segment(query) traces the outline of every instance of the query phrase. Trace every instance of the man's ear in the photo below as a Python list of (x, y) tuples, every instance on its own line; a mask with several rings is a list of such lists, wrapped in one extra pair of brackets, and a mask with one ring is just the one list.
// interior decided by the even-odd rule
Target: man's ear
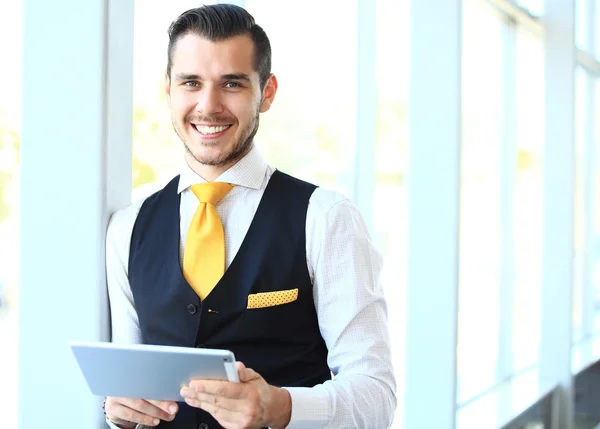
[(166, 98), (169, 108), (170, 106), (171, 102), (170, 98), (171, 96), (171, 85), (170, 78), (168, 74), (169, 73), (165, 73), (165, 77), (164, 88)]
[(260, 113), (263, 113), (269, 110), (273, 102), (278, 88), (278, 84), (276, 76), (273, 74), (271, 74), (265, 85), (265, 86), (262, 92), (262, 99), (259, 110)]

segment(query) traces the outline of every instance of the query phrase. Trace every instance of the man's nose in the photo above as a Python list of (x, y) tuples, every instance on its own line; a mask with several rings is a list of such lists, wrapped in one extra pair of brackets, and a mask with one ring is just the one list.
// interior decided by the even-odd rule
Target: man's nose
[(196, 109), (198, 113), (205, 115), (210, 115), (218, 113), (222, 113), (222, 102), (220, 92), (217, 88), (207, 86), (202, 89), (198, 94)]

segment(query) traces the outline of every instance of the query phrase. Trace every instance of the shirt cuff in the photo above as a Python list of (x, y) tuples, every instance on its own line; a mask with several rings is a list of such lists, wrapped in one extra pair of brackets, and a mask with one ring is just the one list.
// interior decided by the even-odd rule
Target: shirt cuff
[[(108, 426), (112, 429), (121, 429), (113, 423), (110, 419), (106, 418), (106, 422)], [(137, 424), (135, 428), (136, 429), (144, 429), (147, 427), (141, 424)]]
[(331, 420), (332, 416), (332, 410), (330, 404), (330, 398), (326, 391), (320, 386), (316, 386), (312, 388), (299, 387), (285, 388), (290, 393), (292, 407), (290, 422), (286, 429), (312, 429), (325, 428)]

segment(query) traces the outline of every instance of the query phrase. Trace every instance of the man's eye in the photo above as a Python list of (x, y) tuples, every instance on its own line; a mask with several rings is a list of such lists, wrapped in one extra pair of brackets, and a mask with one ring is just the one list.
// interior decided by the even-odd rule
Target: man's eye
[(193, 88), (198, 86), (198, 83), (194, 81), (187, 81), (189, 82), (185, 82), (184, 85), (189, 87), (193, 87)]
[(239, 83), (235, 82), (227, 82), (225, 85), (225, 87), (230, 88), (237, 88), (242, 86)]

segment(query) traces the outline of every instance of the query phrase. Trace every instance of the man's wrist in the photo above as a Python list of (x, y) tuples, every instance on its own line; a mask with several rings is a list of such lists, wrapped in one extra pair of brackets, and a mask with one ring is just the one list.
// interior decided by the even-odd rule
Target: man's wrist
[(291, 418), (291, 408), (292, 410), (291, 396), (287, 390), (273, 386), (269, 386), (272, 390), (272, 396), (271, 394), (272, 401), (269, 408), (270, 413), (269, 426), (272, 429), (284, 429), (289, 425)]
[(125, 423), (125, 422), (120, 423), (116, 423), (106, 416), (106, 420), (115, 427), (121, 429), (133, 429), (137, 428), (137, 424), (133, 422), (129, 422)]
[(135, 429), (138, 425), (132, 422), (123, 423), (119, 424), (111, 420), (106, 413), (106, 409), (105, 409), (107, 398), (105, 397), (102, 404), (102, 408), (106, 419), (111, 424), (116, 427), (122, 429)]
[(110, 427), (113, 427), (121, 429), (133, 429), (137, 428), (137, 424), (132, 422), (133, 423), (118, 423), (114, 422), (108, 418), (107, 417), (106, 421), (110, 423), (108, 424), (113, 426)]

